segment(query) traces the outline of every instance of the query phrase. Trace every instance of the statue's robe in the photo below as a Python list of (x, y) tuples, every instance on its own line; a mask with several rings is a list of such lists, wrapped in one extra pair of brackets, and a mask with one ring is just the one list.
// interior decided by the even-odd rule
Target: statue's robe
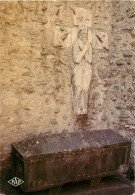
[(87, 50), (84, 56), (83, 56), (81, 60), (79, 56), (80, 54), (80, 52), (84, 49), (85, 45), (78, 37), (77, 40), (73, 43), (72, 50), (72, 56), (73, 54), (72, 61), (73, 61), (72, 66), (72, 84), (73, 98), (74, 114), (79, 115), (83, 114), (87, 114), (87, 110), (88, 98), (89, 89), (92, 73), (92, 69), (91, 65), (92, 59), (92, 46)]

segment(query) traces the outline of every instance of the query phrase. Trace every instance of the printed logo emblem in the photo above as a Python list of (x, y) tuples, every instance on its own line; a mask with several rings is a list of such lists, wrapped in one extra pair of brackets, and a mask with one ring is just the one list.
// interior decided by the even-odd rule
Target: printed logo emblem
[(16, 187), (22, 184), (23, 182), (24, 184), (24, 181), (16, 177), (14, 177), (14, 178), (8, 181), (8, 183)]

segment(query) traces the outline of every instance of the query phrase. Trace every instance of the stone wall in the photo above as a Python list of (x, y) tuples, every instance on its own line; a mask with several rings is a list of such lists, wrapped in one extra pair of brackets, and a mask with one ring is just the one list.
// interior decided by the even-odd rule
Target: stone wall
[[(133, 139), (135, 128), (135, 107), (134, 103), (135, 97), (135, 56), (134, 51), (135, 43), (134, 14), (135, 2), (117, 2), (105, 1), (101, 2), (97, 1), (89, 2), (19, 2), (0, 2), (0, 57), (1, 61), (0, 70), (1, 93), (0, 97), (1, 101), (1, 111), (0, 118), (1, 122), (0, 126), (1, 130), (1, 168), (7, 167), (11, 149), (11, 143), (18, 141), (32, 134), (37, 134), (41, 132), (55, 133), (63, 131), (75, 131), (81, 128), (88, 130), (112, 128), (130, 139)], [(92, 15), (91, 38), (93, 44), (92, 75), (92, 79), (89, 92), (89, 98), (88, 115), (75, 116), (73, 111), (71, 81), (72, 42), (70, 39), (59, 46), (55, 37), (61, 26), (71, 30), (70, 33), (72, 38), (74, 23), (74, 17), (76, 13), (76, 8), (81, 8), (89, 10)]]
[(132, 146), (131, 161), (132, 166), (134, 166), (134, 157), (135, 124), (135, 2), (123, 1), (125, 2), (112, 2), (112, 26), (111, 41), (109, 50), (110, 60), (110, 74), (108, 78), (108, 89), (107, 96), (108, 110), (107, 114), (108, 116), (109, 126), (113, 129), (117, 130), (120, 134), (132, 141)]

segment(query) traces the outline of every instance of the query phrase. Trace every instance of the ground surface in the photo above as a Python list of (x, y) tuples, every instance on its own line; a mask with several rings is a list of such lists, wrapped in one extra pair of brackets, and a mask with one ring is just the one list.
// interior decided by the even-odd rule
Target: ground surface
[[(107, 178), (102, 178), (101, 182), (99, 185), (92, 187), (90, 185), (90, 181), (85, 181), (76, 183), (72, 183), (64, 185), (62, 188), (60, 195), (132, 195), (135, 191), (135, 184), (134, 182), (129, 180), (125, 180), (119, 177), (105, 177)], [(2, 192), (1, 191), (0, 195), (3, 195), (3, 193), (6, 195), (45, 195), (49, 195), (49, 194), (48, 190), (44, 191), (28, 193), (24, 193), (20, 191), (16, 188), (7, 183), (3, 183), (5, 184), (1, 184), (1, 188)], [(54, 195), (54, 193), (51, 194)]]

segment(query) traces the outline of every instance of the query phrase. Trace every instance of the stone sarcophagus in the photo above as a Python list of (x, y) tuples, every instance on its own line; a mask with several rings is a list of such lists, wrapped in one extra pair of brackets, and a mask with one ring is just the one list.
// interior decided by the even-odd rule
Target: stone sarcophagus
[(12, 153), (14, 169), (14, 177), (17, 177), (23, 180), (24, 182), (21, 186), (22, 190), (28, 192), (41, 190), (49, 188), (56, 186), (62, 185), (69, 182), (74, 182), (82, 180), (86, 180), (98, 177), (102, 177), (110, 175), (118, 174), (120, 171), (124, 171), (124, 168), (128, 166), (129, 157), (130, 153), (131, 143), (115, 132), (111, 130), (97, 130), (93, 131), (81, 131), (70, 133), (64, 133), (49, 135), (41, 134), (37, 136), (32, 136), (27, 139), (12, 145)]

